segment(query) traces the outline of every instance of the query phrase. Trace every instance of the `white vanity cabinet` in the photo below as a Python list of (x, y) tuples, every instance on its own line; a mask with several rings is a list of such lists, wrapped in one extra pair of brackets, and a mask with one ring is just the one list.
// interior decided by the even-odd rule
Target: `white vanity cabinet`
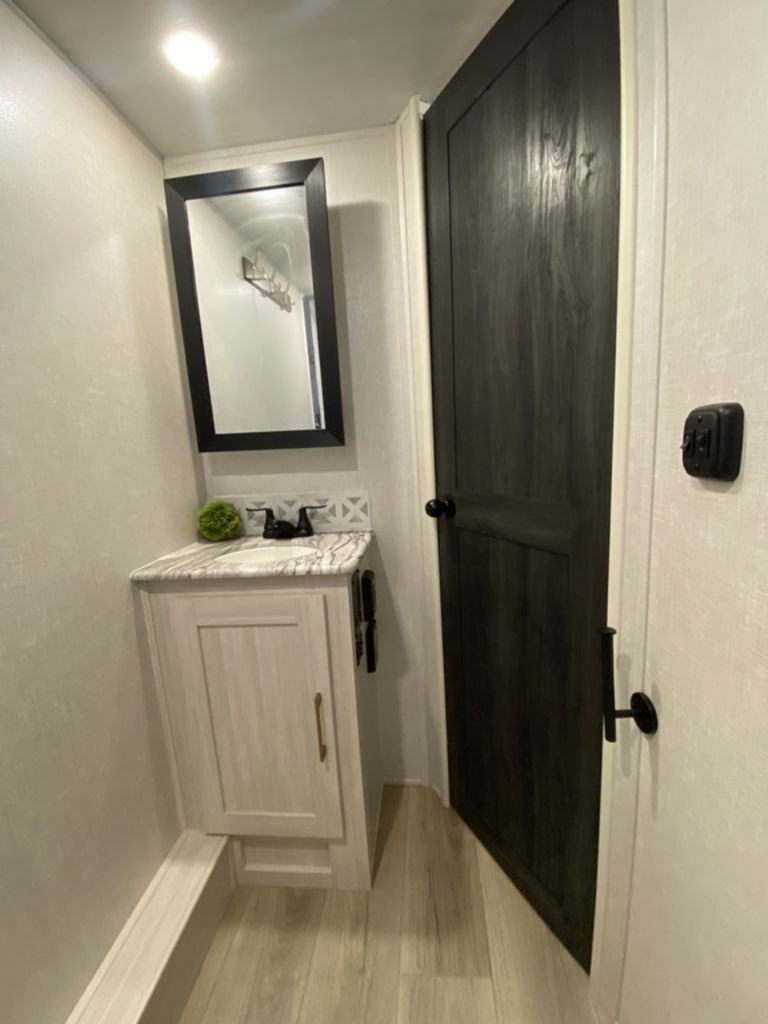
[(186, 827), (231, 836), (241, 881), (363, 889), (370, 887), (381, 787), (375, 707), (375, 677), (366, 672), (364, 656), (357, 664), (352, 574), (321, 576), (139, 581), (182, 816)]
[(257, 589), (240, 593), (178, 593), (164, 599), (163, 674), (187, 825), (205, 831), (235, 835), (340, 838), (343, 832), (325, 594), (262, 592)]

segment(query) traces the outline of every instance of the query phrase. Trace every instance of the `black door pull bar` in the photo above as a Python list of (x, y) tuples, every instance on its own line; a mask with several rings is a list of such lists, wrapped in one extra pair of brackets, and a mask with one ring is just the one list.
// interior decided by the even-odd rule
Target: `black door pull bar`
[(601, 650), (604, 730), (606, 742), (616, 742), (616, 719), (632, 718), (640, 731), (648, 735), (654, 735), (658, 729), (658, 719), (655, 707), (650, 697), (639, 691), (632, 694), (630, 701), (630, 708), (617, 710), (615, 706), (614, 671), (614, 657), (613, 638), (617, 631), (611, 627), (603, 627), (601, 631)]

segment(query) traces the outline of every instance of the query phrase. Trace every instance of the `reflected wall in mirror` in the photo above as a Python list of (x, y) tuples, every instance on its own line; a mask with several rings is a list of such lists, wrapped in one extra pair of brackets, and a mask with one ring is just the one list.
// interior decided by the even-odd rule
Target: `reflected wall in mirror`
[(344, 443), (323, 163), (316, 159), (166, 180), (166, 196), (179, 304), (199, 450), (210, 451), (339, 445)]

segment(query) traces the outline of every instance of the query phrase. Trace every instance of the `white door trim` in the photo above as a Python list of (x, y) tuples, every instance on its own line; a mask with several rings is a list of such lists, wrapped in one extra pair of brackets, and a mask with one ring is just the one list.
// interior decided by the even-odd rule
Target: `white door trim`
[[(667, 33), (666, 0), (620, 0), (622, 88), (622, 158), (612, 502), (609, 578), (609, 624), (616, 626), (617, 704), (625, 707), (632, 690), (646, 690), (645, 673), (660, 354), (663, 304), (667, 163)], [(592, 999), (610, 1021), (617, 1021), (625, 959), (635, 841), (641, 735), (629, 722), (618, 726), (618, 744), (604, 744), (597, 902), (591, 982)]]
[[(400, 218), (400, 237), (403, 290), (407, 308), (406, 328), (408, 354), (412, 383), (413, 409), (412, 428), (415, 438), (416, 463), (413, 468), (416, 476), (416, 495), (421, 508), (436, 492), (427, 248), (426, 203), (423, 157), (423, 114), (427, 106), (413, 96), (395, 125)], [(421, 646), (426, 744), (427, 749), (423, 778), (438, 794), (444, 804), (448, 804), (449, 792), (439, 564), (436, 522), (420, 513), (421, 577)]]

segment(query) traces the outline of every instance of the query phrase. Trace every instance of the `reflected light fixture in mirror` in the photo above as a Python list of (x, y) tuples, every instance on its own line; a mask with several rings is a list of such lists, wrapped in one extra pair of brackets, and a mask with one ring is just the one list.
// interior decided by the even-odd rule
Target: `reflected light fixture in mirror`
[(184, 31), (175, 33), (167, 38), (163, 46), (163, 51), (166, 57), (175, 68), (187, 76), (199, 79), (207, 78), (219, 63), (219, 58), (212, 44), (202, 36), (193, 32)]

